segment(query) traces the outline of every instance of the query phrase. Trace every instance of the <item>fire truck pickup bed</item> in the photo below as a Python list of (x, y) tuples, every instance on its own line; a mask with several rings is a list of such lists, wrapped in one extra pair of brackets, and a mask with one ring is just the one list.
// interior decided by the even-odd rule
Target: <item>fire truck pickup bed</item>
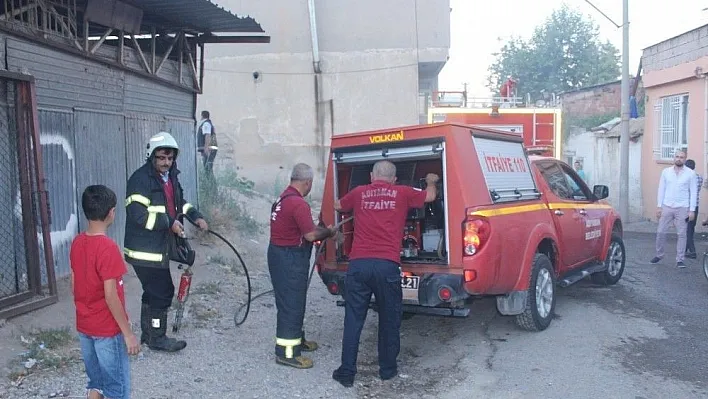
[[(609, 195), (607, 186), (597, 185), (592, 189), (566, 164), (554, 158), (527, 156), (520, 135), (475, 126), (446, 123), (333, 136), (320, 216), (320, 224), (330, 225), (351, 215), (335, 212), (333, 202), (356, 186), (369, 183), (369, 173), (375, 161), (388, 160), (397, 165), (397, 183), (425, 188), (424, 178), (428, 172), (442, 176), (438, 186), (439, 198), (420, 209), (409, 211), (405, 231), (401, 232), (401, 258), (404, 312), (464, 317), (469, 314), (469, 303), (476, 298), (495, 295), (500, 314), (516, 317), (517, 324), (524, 329), (537, 331), (546, 329), (552, 321), (558, 287), (566, 287), (588, 276), (597, 284), (612, 285), (619, 281), (624, 271), (625, 255), (620, 217), (604, 199)], [(331, 295), (343, 295), (346, 290), (346, 272), (356, 219), (342, 226), (343, 239), (326, 241), (322, 254), (317, 260), (318, 273)]]

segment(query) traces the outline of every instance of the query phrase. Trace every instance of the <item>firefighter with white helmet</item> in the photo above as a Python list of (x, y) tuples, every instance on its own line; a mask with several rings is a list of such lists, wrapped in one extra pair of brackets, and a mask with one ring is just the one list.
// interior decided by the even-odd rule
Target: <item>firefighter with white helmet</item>
[(175, 289), (170, 271), (170, 261), (179, 258), (180, 251), (176, 250), (183, 241), (184, 228), (181, 214), (185, 214), (197, 223), (203, 231), (209, 227), (200, 212), (184, 198), (184, 193), (178, 178), (180, 172), (175, 165), (179, 152), (179, 147), (173, 136), (166, 132), (160, 132), (149, 139), (146, 148), (146, 162), (132, 174), (127, 183), (126, 196), (126, 217), (124, 247), (124, 259), (132, 265), (143, 288), (141, 314), (141, 343), (146, 343), (150, 349), (172, 352), (178, 351), (186, 347), (186, 342), (166, 336), (168, 310), (171, 305)]

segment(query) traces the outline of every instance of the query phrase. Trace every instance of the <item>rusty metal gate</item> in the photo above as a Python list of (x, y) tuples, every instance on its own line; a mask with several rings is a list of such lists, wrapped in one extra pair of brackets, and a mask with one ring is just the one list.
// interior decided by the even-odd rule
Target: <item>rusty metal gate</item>
[(0, 214), (3, 220), (0, 224), (0, 319), (11, 317), (57, 302), (57, 292), (49, 223), (49, 206), (44, 185), (35, 84), (32, 76), (0, 70)]

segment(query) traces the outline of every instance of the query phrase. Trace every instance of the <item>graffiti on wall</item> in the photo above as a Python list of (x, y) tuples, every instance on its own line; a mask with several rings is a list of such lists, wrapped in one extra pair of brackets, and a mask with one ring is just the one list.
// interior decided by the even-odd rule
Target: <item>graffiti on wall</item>
[[(45, 168), (46, 188), (49, 192), (51, 215), (50, 237), (53, 251), (71, 242), (78, 230), (78, 215), (76, 195), (75, 161), (74, 150), (70, 142), (60, 134), (49, 133), (40, 135), (40, 143), (42, 147), (43, 161)], [(20, 218), (22, 213), (19, 187), (16, 194), (15, 213)], [(43, 246), (43, 235), (38, 230), (38, 243)]]

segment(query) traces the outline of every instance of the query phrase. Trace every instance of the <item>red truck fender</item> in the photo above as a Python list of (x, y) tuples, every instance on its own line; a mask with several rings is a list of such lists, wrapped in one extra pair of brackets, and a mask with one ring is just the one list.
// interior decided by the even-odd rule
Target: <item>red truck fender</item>
[(599, 261), (604, 262), (608, 254), (608, 250), (611, 240), (612, 234), (615, 233), (622, 237), (623, 234), (621, 221), (620, 218), (613, 214), (609, 214), (608, 219), (609, 219), (605, 226), (605, 233), (602, 248), (602, 252), (599, 256)]
[[(519, 275), (512, 291), (526, 291), (528, 288), (534, 256), (538, 252), (539, 246), (547, 246), (542, 250), (548, 251), (552, 251), (550, 258), (556, 271), (558, 270), (557, 237), (553, 223), (548, 222), (543, 222), (535, 226), (530, 233), (528, 242), (524, 251), (523, 262)], [(547, 239), (547, 243), (542, 242)]]

